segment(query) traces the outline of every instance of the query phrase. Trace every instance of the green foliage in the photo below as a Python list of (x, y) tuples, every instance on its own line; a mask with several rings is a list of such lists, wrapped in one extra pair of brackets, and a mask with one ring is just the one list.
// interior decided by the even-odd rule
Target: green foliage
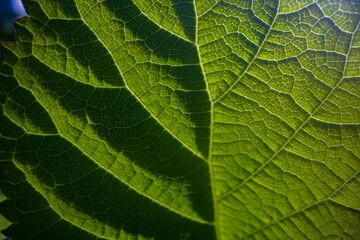
[(358, 0), (296, 0), (198, 0), (194, 2), (189, 0), (24, 0), (26, 11), (32, 17), (18, 20), (16, 26), (19, 44), (3, 45), (4, 62), (0, 66), (0, 134), (1, 188), (8, 198), (0, 206), (0, 213), (14, 223), (3, 233), (11, 239), (169, 239), (173, 240), (302, 239), (360, 239), (360, 5)]

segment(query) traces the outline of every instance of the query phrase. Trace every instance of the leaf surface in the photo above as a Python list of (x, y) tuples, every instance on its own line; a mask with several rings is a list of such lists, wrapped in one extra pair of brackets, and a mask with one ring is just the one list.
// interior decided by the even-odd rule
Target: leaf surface
[(0, 99), (1, 105), (0, 132), (1, 186), (8, 199), (0, 204), (0, 212), (14, 223), (3, 233), (12, 239), (219, 239), (360, 239), (360, 4), (355, 0), (336, 1), (330, 0), (310, 1), (270, 0), (242, 1), (206, 0), (124, 0), (120, 1), (24, 0), (24, 5), (30, 17), (16, 21), (19, 45), (3, 45), (4, 62), (0, 66)]

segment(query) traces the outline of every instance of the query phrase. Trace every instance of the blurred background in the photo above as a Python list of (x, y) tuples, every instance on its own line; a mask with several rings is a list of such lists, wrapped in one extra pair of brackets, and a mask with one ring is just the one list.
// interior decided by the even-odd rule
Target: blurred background
[(22, 17), (27, 15), (22, 4), (21, 0), (0, 0), (0, 41), (12, 42), (16, 41), (14, 28), (13, 24), (12, 19)]

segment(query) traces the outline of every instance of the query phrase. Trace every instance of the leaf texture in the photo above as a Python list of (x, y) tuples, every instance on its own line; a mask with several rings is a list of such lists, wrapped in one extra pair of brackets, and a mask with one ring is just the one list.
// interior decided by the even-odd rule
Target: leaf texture
[(86, 0), (23, 0), (29, 17), (15, 21), (19, 44), (2, 46), (4, 62), (0, 63), (0, 101), (1, 105), (0, 132), (1, 187), (7, 198), (0, 206), (0, 212), (14, 223), (3, 233), (11, 239), (202, 239), (210, 240), (263, 239), (360, 239), (360, 3), (356, 0), (297, 0), (147, 0)]

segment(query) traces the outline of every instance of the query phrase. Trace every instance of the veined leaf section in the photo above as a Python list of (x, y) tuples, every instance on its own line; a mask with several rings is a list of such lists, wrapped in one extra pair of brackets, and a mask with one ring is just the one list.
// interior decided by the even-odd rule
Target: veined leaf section
[(360, 221), (360, 90), (359, 54), (360, 32), (360, 6), (356, 0), (336, 1), (292, 1), (288, 0), (222, 1), (159, 0), (155, 1), (41, 1), (23, 1), (31, 18), (19, 21), (17, 27), (20, 45), (4, 48), (5, 64), (0, 65), (2, 114), (1, 121), (2, 165), (5, 171), (1, 186), (10, 198), (0, 206), (2, 214), (19, 222), (5, 232), (15, 239), (41, 239), (47, 236), (76, 236), (80, 239), (311, 239), (360, 239), (358, 228)]

